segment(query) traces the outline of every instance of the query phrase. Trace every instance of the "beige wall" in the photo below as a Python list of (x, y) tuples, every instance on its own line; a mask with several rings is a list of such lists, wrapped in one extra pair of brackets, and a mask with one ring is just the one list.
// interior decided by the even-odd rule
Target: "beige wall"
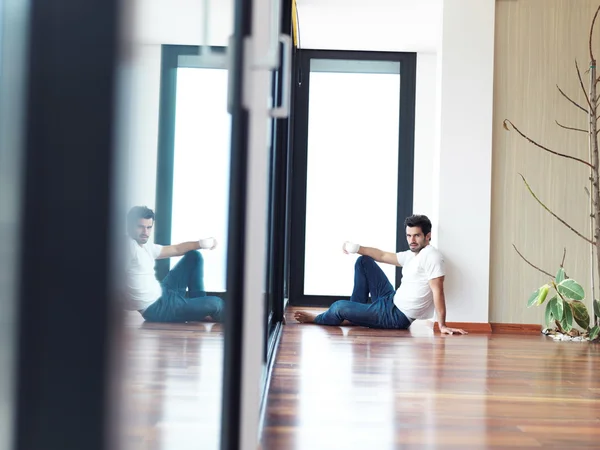
[[(565, 268), (568, 274), (590, 290), (589, 245), (545, 212), (528, 193), (518, 174), (523, 174), (541, 199), (552, 209), (582, 233), (589, 235), (588, 202), (584, 189), (589, 171), (580, 163), (551, 155), (527, 143), (513, 131), (505, 132), (502, 126), (503, 119), (508, 118), (531, 137), (553, 149), (585, 159), (589, 157), (586, 134), (559, 129), (554, 120), (573, 127), (586, 128), (586, 115), (565, 100), (557, 91), (556, 84), (582, 106), (585, 102), (574, 67), (575, 57), (585, 72), (589, 64), (588, 47), (588, 32), (592, 17), (600, 2), (596, 0), (498, 0), (496, 6), (494, 116), (491, 247), (490, 322), (543, 323), (543, 307), (527, 309), (526, 302), (530, 293), (546, 281), (546, 277), (526, 265), (514, 251), (511, 244), (515, 243), (531, 261), (553, 274), (557, 270), (565, 245), (567, 249)], [(600, 28), (597, 24), (596, 44), (600, 41)], [(595, 54), (600, 58), (600, 44)], [(477, 213), (475, 209), (466, 213)]]

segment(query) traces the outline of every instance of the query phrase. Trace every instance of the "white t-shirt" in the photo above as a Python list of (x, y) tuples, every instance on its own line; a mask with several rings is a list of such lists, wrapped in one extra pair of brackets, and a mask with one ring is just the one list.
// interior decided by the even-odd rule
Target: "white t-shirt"
[(403, 267), (401, 284), (394, 297), (394, 304), (408, 317), (414, 319), (429, 319), (433, 317), (435, 309), (433, 298), (433, 293), (429, 285), (431, 279), (437, 278), (445, 275), (444, 259), (441, 253), (429, 244), (416, 254), (410, 250), (398, 253), (397, 254), (398, 263)]
[(156, 278), (154, 270), (155, 260), (161, 252), (162, 246), (149, 242), (140, 246), (134, 239), (128, 239), (129, 250), (126, 254), (127, 258), (126, 275), (127, 295), (125, 309), (130, 310), (144, 310), (162, 296), (162, 289), (160, 284)]

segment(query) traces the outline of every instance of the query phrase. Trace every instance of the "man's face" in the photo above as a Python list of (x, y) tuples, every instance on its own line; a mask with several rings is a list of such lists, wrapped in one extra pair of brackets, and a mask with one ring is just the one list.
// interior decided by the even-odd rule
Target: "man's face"
[(137, 223), (131, 226), (130, 233), (131, 238), (135, 240), (140, 245), (147, 243), (149, 239), (154, 223), (153, 219), (139, 219)]
[(426, 246), (427, 246), (431, 237), (429, 232), (425, 237), (420, 227), (406, 227), (406, 231), (407, 241), (409, 245), (411, 251), (417, 253)]

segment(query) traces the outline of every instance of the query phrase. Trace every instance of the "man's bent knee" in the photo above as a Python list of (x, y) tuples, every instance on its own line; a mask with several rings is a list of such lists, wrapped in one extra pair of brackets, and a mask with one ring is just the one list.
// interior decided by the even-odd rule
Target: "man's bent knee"
[(210, 316), (215, 320), (219, 322), (223, 321), (224, 308), (225, 306), (224, 302), (221, 298), (217, 297), (210, 297), (210, 307), (211, 311)]
[(183, 258), (190, 260), (194, 262), (198, 262), (203, 260), (203, 256), (199, 250), (191, 250), (184, 254)]
[(222, 311), (224, 308), (224, 301), (219, 297), (211, 297), (212, 303), (211, 301), (211, 305), (215, 310)]
[(374, 261), (374, 259), (368, 256), (364, 256), (364, 255), (357, 258), (355, 265), (355, 267), (357, 267), (365, 263), (375, 262)]
[(330, 310), (332, 312), (341, 316), (345, 317), (347, 310), (347, 305), (352, 302), (350, 302), (346, 300), (338, 300), (331, 305)]

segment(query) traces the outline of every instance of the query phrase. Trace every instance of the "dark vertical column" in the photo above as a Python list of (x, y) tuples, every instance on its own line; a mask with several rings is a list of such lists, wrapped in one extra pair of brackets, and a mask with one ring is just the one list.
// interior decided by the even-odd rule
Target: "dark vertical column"
[(114, 152), (113, 147), (115, 76), (117, 57), (118, 0), (31, 0), (26, 119), (25, 124), (25, 146), (18, 346), (16, 448), (20, 450), (98, 450), (106, 448), (109, 341), (111, 330), (110, 297), (112, 197)]
[(233, 51), (231, 73), (232, 78), (229, 84), (230, 110), (232, 117), (230, 189), (227, 265), (227, 291), (228, 299), (225, 309), (224, 371), (221, 430), (221, 450), (236, 450), (240, 447), (242, 348), (244, 306), (243, 302), (245, 263), (246, 198), (249, 122), (248, 111), (243, 107), (244, 61), (249, 56), (244, 53), (244, 41), (251, 34), (252, 0), (234, 0), (234, 33), (232, 41), (233, 48), (227, 51)]
[[(175, 115), (176, 105), (177, 77), (177, 61), (178, 55), (176, 47), (163, 45), (161, 49), (161, 69), (160, 92), (159, 125), (157, 160), (157, 174), (156, 191), (155, 242), (162, 245), (171, 245), (173, 195), (175, 131), (176, 119)], [(170, 270), (170, 261), (168, 258), (156, 261), (156, 273), (159, 280), (164, 279)]]
[(296, 59), (298, 66), (295, 72), (293, 122), (294, 120), (292, 157), (290, 173), (292, 177), (291, 198), (290, 253), (289, 299), (291, 305), (299, 305), (304, 297), (305, 251), (307, 176), (308, 130), (309, 97), (310, 83), (310, 65), (311, 55), (309, 50), (299, 50)]
[[(416, 87), (416, 53), (403, 53), (400, 60), (400, 103), (399, 124), (398, 183), (397, 206), (397, 251), (409, 250), (404, 225), (405, 218), (413, 213), (414, 145), (415, 109)], [(396, 274), (395, 287), (399, 286), (402, 275), (402, 268), (396, 267)]]
[[(275, 199), (273, 214), (274, 219), (273, 224), (274, 233), (273, 238), (273, 291), (275, 296), (273, 306), (273, 322), (282, 322), (284, 313), (283, 306), (285, 294), (284, 289), (287, 265), (286, 256), (286, 222), (288, 174), (288, 157), (291, 145), (290, 136), (293, 119), (293, 95), (290, 97), (290, 118), (276, 120), (276, 157), (274, 163), (274, 187), (272, 194)], [(282, 8), (281, 29), (283, 33), (292, 35), (292, 0), (282, 0)], [(278, 86), (278, 93), (280, 99), (282, 95), (282, 87)], [(295, 65), (292, 58), (292, 74)], [(293, 82), (289, 89), (293, 89)], [(280, 75), (282, 69), (280, 66)]]

